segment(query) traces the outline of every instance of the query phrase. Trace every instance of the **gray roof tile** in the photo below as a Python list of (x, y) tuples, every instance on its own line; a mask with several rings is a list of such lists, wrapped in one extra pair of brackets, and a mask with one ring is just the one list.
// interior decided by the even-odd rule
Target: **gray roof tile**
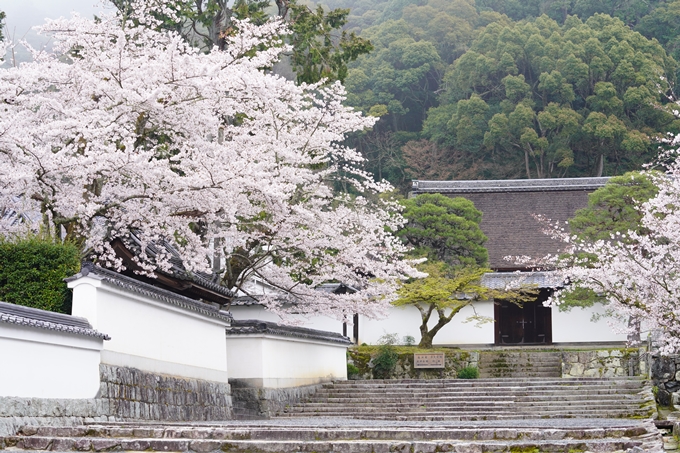
[(0, 322), (44, 329), (98, 338), (105, 340), (110, 340), (110, 336), (93, 329), (89, 322), (84, 318), (32, 308), (4, 302), (0, 302)]
[(73, 281), (84, 276), (93, 276), (114, 285), (160, 301), (192, 311), (199, 313), (206, 316), (228, 322), (231, 322), (232, 318), (231, 314), (209, 304), (176, 294), (172, 292), (137, 280), (133, 278), (125, 276), (113, 271), (99, 267), (90, 262), (86, 262), (79, 273), (66, 279), (67, 282)]

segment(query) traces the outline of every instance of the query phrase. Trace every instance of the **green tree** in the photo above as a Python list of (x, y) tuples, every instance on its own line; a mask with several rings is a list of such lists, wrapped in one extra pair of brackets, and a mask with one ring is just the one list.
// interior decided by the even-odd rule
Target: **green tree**
[(367, 113), (382, 117), (377, 127), (378, 130), (406, 131), (419, 131), (427, 109), (434, 104), (441, 71), (444, 67), (434, 45), (427, 41), (415, 40), (413, 28), (404, 20), (386, 22), (376, 27), (366, 30), (363, 35), (372, 42), (375, 48), (370, 54), (361, 56), (349, 71), (346, 83), (349, 104)]
[[(658, 193), (658, 189), (653, 180), (654, 174), (635, 172), (627, 173), (621, 176), (611, 178), (605, 186), (589, 194), (587, 207), (577, 211), (569, 221), (569, 229), (576, 241), (594, 242), (600, 240), (611, 240), (626, 241), (626, 232), (633, 231), (644, 233), (641, 226), (642, 211), (641, 204), (652, 198)], [(598, 302), (602, 302), (602, 298), (591, 290), (573, 286), (563, 290), (563, 302), (559, 308), (563, 310), (568, 310), (573, 307), (588, 307)], [(598, 256), (575, 255), (566, 255), (561, 258), (564, 263), (569, 263), (576, 259), (584, 259), (595, 262)]]
[[(338, 80), (343, 81), (347, 74), (347, 63), (354, 60), (360, 55), (370, 52), (372, 48), (370, 41), (342, 30), (347, 21), (349, 9), (336, 9), (326, 12), (320, 5), (314, 10), (305, 5), (298, 4), (296, 0), (275, 0), (278, 13), (289, 25), (291, 33), (287, 38), (292, 45), (291, 64), (299, 82), (315, 83), (324, 78), (330, 81)], [(269, 17), (270, 0), (237, 0), (233, 5), (227, 0), (175, 0), (163, 4), (165, 8), (169, 8), (174, 14), (169, 16), (161, 12), (155, 13), (163, 28), (176, 31), (194, 46), (206, 50), (217, 47), (223, 50), (227, 42), (225, 38), (235, 31), (236, 25), (233, 20), (248, 18), (256, 23), (264, 23)], [(132, 4), (131, 0), (112, 0), (118, 9), (124, 12), (130, 10)]]
[(589, 194), (587, 207), (577, 211), (569, 221), (570, 232), (580, 239), (591, 241), (611, 239), (612, 235), (621, 234), (632, 231), (643, 233), (641, 225), (642, 212), (639, 206), (653, 197), (658, 193), (658, 189), (649, 174), (635, 171), (610, 179), (605, 186)]
[(496, 21), (485, 28), (471, 46), (446, 72), (440, 106), (431, 109), (423, 126), (423, 134), (428, 139), (486, 161), (511, 163), (510, 173), (491, 175), (498, 178), (516, 175), (522, 168), (525, 178), (540, 178), (613, 174), (638, 168), (656, 152), (658, 136), (679, 128), (675, 117), (663, 108), (668, 101), (676, 65), (659, 44), (632, 31), (619, 20), (597, 13), (584, 23), (572, 15), (561, 25), (546, 16), (527, 22), (504, 24)]
[(7, 14), (3, 11), (0, 11), (0, 41), (3, 41), (4, 39), (3, 30), (4, 32), (4, 26), (5, 26), (4, 22), (6, 15)]
[[(430, 348), (434, 337), (462, 309), (481, 297), (487, 297), (489, 290), (480, 285), (482, 275), (490, 270), (486, 268), (488, 254), (484, 245), (486, 238), (479, 227), (481, 214), (468, 199), (460, 198), (450, 198), (440, 194), (424, 194), (403, 201), (404, 215), (408, 222), (398, 234), (403, 240), (414, 248), (414, 255), (428, 258), (427, 262), (421, 265), (421, 270), (428, 273), (428, 277), (413, 280), (403, 284), (398, 293), (400, 298), (395, 302), (396, 306), (414, 305), (421, 314), (421, 339), (418, 347)], [(436, 325), (432, 327), (428, 325), (431, 318), (436, 312), (438, 318)]]
[(11, 240), (0, 236), (0, 300), (10, 303), (52, 311), (70, 314), (71, 296), (64, 279), (77, 273), (80, 269), (80, 256), (78, 248), (72, 243), (58, 243), (38, 237), (31, 237), (23, 239)]
[[(415, 306), (420, 312), (422, 321), (420, 327), (421, 339), (417, 347), (424, 348), (432, 348), (433, 340), (436, 334), (445, 326), (464, 308), (471, 305), (474, 301), (489, 296), (490, 290), (481, 285), (481, 278), (489, 269), (473, 267), (454, 268), (441, 261), (435, 261), (420, 266), (421, 271), (428, 273), (427, 277), (420, 279), (416, 279), (403, 285), (398, 291), (399, 298), (394, 302), (394, 306)], [(437, 318), (437, 323), (431, 327), (427, 324), (436, 312)]]
[(398, 232), (398, 236), (402, 238), (413, 247), (417, 256), (423, 256), (433, 260), (442, 261), (453, 267), (466, 266), (486, 267), (488, 260), (488, 253), (484, 245), (487, 239), (479, 227), (482, 217), (481, 211), (477, 210), (472, 202), (462, 197), (451, 198), (440, 194), (423, 194), (402, 201), (404, 208), (403, 214), (408, 223)]

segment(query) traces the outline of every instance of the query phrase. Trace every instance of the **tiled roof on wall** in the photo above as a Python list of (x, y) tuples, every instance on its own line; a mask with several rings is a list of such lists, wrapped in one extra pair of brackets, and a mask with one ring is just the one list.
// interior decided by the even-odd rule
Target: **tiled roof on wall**
[(63, 332), (77, 335), (88, 336), (98, 338), (105, 340), (110, 340), (109, 336), (94, 329), (85, 318), (47, 311), (39, 309), (17, 305), (4, 302), (0, 302), (0, 322)]
[(558, 253), (564, 248), (564, 244), (546, 234), (550, 224), (538, 220), (536, 216), (540, 216), (551, 224), (558, 222), (562, 224), (572, 217), (577, 210), (586, 207), (588, 202), (588, 194), (605, 185), (609, 177), (579, 178), (491, 181), (414, 181), (414, 194), (439, 193), (452, 197), (460, 196), (469, 199), (484, 214), (480, 226), (489, 240), (485, 243), (489, 253), (489, 266), (495, 270), (510, 270), (527, 269), (527, 264), (516, 264), (512, 257), (522, 256), (537, 259)]
[(416, 180), (412, 182), (414, 194), (427, 193), (460, 193), (493, 192), (562, 191), (584, 190), (593, 191), (605, 185), (610, 177), (593, 177), (591, 178), (563, 178), (508, 180), (477, 180), (455, 181), (426, 181)]
[(300, 327), (283, 325), (275, 323), (258, 320), (234, 320), (226, 330), (226, 335), (231, 336), (261, 334), (267, 334), (277, 336), (296, 338), (311, 340), (316, 340), (346, 345), (352, 344), (349, 338), (338, 333)]
[(73, 281), (85, 276), (91, 276), (98, 278), (118, 287), (173, 305), (213, 318), (228, 322), (232, 320), (231, 314), (221, 310), (213, 305), (186, 297), (118, 273), (114, 271), (102, 268), (88, 262), (83, 264), (80, 273), (66, 279), (67, 282)]

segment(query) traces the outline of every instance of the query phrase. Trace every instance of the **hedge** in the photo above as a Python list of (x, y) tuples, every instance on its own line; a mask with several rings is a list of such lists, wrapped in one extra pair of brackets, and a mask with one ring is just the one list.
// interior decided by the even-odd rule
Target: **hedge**
[(13, 240), (4, 239), (0, 237), (0, 301), (52, 311), (70, 314), (71, 306), (71, 294), (63, 279), (76, 273), (80, 270), (80, 256), (78, 248), (74, 245), (69, 243), (56, 243), (50, 240), (35, 237)]

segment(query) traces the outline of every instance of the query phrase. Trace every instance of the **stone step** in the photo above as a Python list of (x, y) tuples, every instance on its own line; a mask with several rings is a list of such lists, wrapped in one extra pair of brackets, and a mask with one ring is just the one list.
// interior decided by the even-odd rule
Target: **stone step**
[(377, 398), (395, 396), (417, 398), (428, 398), (440, 396), (458, 396), (474, 398), (475, 397), (513, 395), (536, 396), (567, 395), (576, 393), (586, 395), (635, 395), (643, 391), (642, 387), (629, 388), (601, 387), (597, 388), (589, 387), (574, 387), (551, 389), (547, 388), (525, 389), (514, 387), (485, 389), (481, 388), (465, 389), (426, 390), (420, 389), (394, 389), (390, 388), (380, 389), (368, 389), (352, 391), (345, 389), (330, 389), (317, 391), (313, 396), (323, 398), (360, 398), (373, 397)]
[(435, 386), (423, 386), (399, 384), (392, 385), (376, 384), (362, 384), (329, 386), (321, 388), (317, 391), (338, 392), (371, 391), (376, 392), (396, 391), (409, 392), (456, 391), (489, 391), (522, 390), (531, 391), (544, 390), (542, 391), (552, 390), (556, 391), (578, 389), (610, 389), (631, 390), (645, 388), (645, 383), (639, 382), (603, 383), (585, 384), (581, 383), (567, 384), (524, 385), (507, 383), (506, 385), (485, 385), (481, 381), (474, 384), (463, 384), (455, 382), (449, 385)]
[(561, 419), (588, 418), (600, 419), (605, 418), (650, 418), (650, 411), (638, 410), (633, 412), (627, 411), (609, 411), (605, 410), (577, 411), (557, 411), (538, 413), (534, 411), (524, 413), (513, 411), (471, 412), (452, 413), (451, 411), (438, 412), (422, 411), (418, 412), (414, 411), (409, 412), (405, 411), (386, 415), (384, 411), (366, 412), (357, 411), (351, 412), (321, 412), (315, 411), (290, 413), (284, 412), (275, 415), (279, 417), (297, 418), (304, 417), (341, 417), (353, 419), (378, 420), (423, 421), (476, 421), (501, 420)]
[(651, 421), (614, 419), (532, 420), (453, 422), (456, 418), (442, 416), (441, 421), (416, 422), (400, 417), (403, 421), (351, 421), (347, 419), (315, 419), (308, 425), (303, 418), (262, 422), (204, 422), (191, 424), (147, 422), (110, 422), (71, 427), (24, 427), (17, 435), (0, 438), (0, 450), (95, 451), (174, 451), (203, 453), (220, 452), (243, 453), (284, 453), (321, 452), (374, 453), (401, 452), (405, 453), (466, 452), (548, 452), (571, 453), (578, 451), (608, 452), (623, 451), (635, 447), (647, 452), (659, 452), (662, 444), (660, 435)]
[(21, 430), (18, 436), (12, 436), (16, 442), (21, 438), (118, 438), (239, 440), (335, 440), (392, 440), (397, 439), (412, 440), (543, 440), (586, 439), (600, 439), (610, 437), (634, 437), (647, 434), (648, 430), (644, 425), (630, 426), (618, 426), (599, 428), (583, 428), (578, 426), (567, 429), (545, 428), (536, 429), (528, 428), (523, 429), (498, 427), (490, 429), (477, 428), (429, 427), (416, 429), (408, 427), (393, 428), (389, 427), (375, 428), (351, 427), (331, 429), (311, 427), (284, 427), (244, 426), (229, 428), (217, 426), (192, 427), (180, 426), (121, 426), (90, 425), (71, 427), (41, 427)]
[(385, 405), (381, 404), (373, 405), (318, 405), (294, 405), (287, 408), (291, 412), (329, 412), (337, 413), (344, 412), (350, 414), (354, 411), (363, 413), (372, 412), (382, 412), (419, 411), (431, 413), (439, 411), (451, 412), (480, 413), (489, 413), (497, 411), (516, 412), (528, 411), (539, 414), (549, 413), (554, 411), (561, 412), (587, 413), (601, 411), (614, 411), (623, 413), (640, 411), (645, 412), (648, 408), (641, 408), (639, 404), (622, 404), (601, 406), (594, 404), (563, 405), (545, 404), (537, 405), (515, 404), (501, 404), (488, 403), (479, 405)]
[(483, 401), (457, 402), (456, 403), (431, 401), (427, 402), (422, 401), (402, 402), (393, 402), (387, 403), (371, 401), (353, 402), (351, 404), (338, 402), (339, 403), (308, 402), (291, 405), (291, 409), (302, 408), (316, 408), (332, 410), (339, 407), (353, 408), (362, 409), (360, 408), (373, 407), (388, 410), (397, 410), (401, 408), (425, 407), (430, 408), (449, 408), (453, 410), (464, 407), (469, 410), (473, 409), (477, 410), (507, 407), (528, 408), (533, 408), (538, 409), (555, 407), (572, 408), (593, 406), (616, 409), (633, 409), (641, 407), (638, 401), (619, 402), (610, 400), (603, 400), (585, 401), (581, 400), (573, 401), (565, 401), (558, 404), (548, 401), (532, 401), (534, 402), (506, 400), (507, 401)]
[(415, 390), (393, 389), (371, 389), (348, 391), (344, 389), (330, 390), (322, 390), (310, 397), (331, 398), (366, 398), (371, 397), (378, 398), (387, 397), (424, 398), (457, 396), (474, 398), (479, 397), (493, 397), (506, 395), (521, 396), (552, 396), (576, 394), (591, 395), (636, 395), (644, 391), (643, 387), (625, 389), (607, 388), (585, 388), (573, 387), (561, 389), (524, 389), (512, 387), (506, 388), (490, 389), (486, 391), (482, 388), (466, 389)]
[(482, 403), (486, 401), (492, 401), (500, 403), (535, 403), (558, 402), (562, 404), (576, 404), (584, 402), (601, 404), (611, 402), (640, 402), (640, 397), (636, 395), (622, 395), (618, 394), (604, 395), (593, 395), (584, 401), (584, 394), (547, 395), (533, 396), (504, 394), (506, 395), (472, 397), (465, 395), (447, 396), (427, 395), (427, 397), (402, 397), (398, 396), (372, 397), (359, 396), (349, 397), (331, 397), (325, 398), (317, 396), (306, 399), (304, 404), (320, 404), (324, 405), (333, 404), (414, 404), (418, 403), (425, 404), (467, 404)]
[(366, 380), (354, 380), (338, 381), (322, 385), (325, 387), (336, 387), (383, 386), (430, 387), (467, 386), (517, 386), (526, 387), (556, 385), (596, 385), (600, 384), (609, 385), (640, 385), (645, 382), (641, 379), (633, 377), (629, 378), (549, 378), (537, 379), (533, 378), (519, 379), (488, 378), (472, 379), (442, 379), (420, 380), (415, 379), (393, 380), (382, 380), (378, 379)]
[(385, 452), (433, 452), (444, 451), (457, 453), (482, 452), (502, 452), (531, 451), (566, 453), (576, 451), (614, 452), (644, 446), (644, 440), (619, 438), (564, 440), (486, 440), (482, 441), (446, 440), (415, 441), (411, 440), (316, 440), (312, 441), (284, 440), (248, 440), (230, 439), (226, 440), (204, 439), (169, 439), (147, 438), (129, 439), (125, 438), (67, 437), (59, 438), (32, 436), (32, 437), (5, 439), (6, 445), (12, 448), (27, 450), (68, 451), (177, 451), (202, 453), (213, 452), (245, 453), (330, 452), (372, 453)]

